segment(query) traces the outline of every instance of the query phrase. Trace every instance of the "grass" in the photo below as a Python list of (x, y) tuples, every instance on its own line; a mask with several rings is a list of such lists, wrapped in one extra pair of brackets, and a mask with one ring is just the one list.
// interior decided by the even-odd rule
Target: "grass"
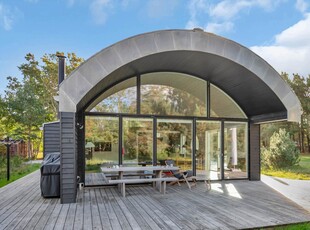
[(289, 167), (284, 168), (280, 170), (262, 170), (262, 174), (270, 176), (278, 177), (283, 178), (291, 179), (306, 180), (310, 180), (310, 154), (303, 154), (305, 155), (300, 155), (300, 160), (299, 165), (297, 165)]
[(6, 175), (6, 168), (5, 170), (1, 170), (0, 183), (0, 188), (16, 180), (29, 174), (30, 173), (35, 171), (40, 168), (41, 164), (40, 163), (28, 164), (22, 163), (17, 169), (16, 167), (11, 169), (10, 175), (10, 179), (11, 180), (7, 181)]
[(287, 225), (279, 226), (272, 227), (262, 228), (262, 230), (309, 230), (310, 228), (310, 222), (306, 222), (302, 223), (292, 224)]

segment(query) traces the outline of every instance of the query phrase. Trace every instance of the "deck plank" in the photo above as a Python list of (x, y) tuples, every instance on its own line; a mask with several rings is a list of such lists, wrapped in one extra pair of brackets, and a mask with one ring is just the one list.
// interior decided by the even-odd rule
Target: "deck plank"
[[(115, 189), (113, 188), (109, 188), (111, 189), (106, 189), (106, 193), (110, 200), (110, 212), (113, 208), (113, 211), (115, 214), (120, 224), (122, 229), (127, 230), (132, 229), (127, 219), (119, 205), (116, 198), (114, 197), (112, 191), (110, 191)], [(112, 225), (113, 227), (114, 230), (114, 225)]]
[(108, 216), (112, 229), (114, 229), (118, 230), (122, 229), (120, 221), (119, 221), (115, 212), (113, 208), (112, 203), (114, 202), (114, 198), (109, 197), (107, 191), (112, 188), (108, 188), (104, 189), (100, 189), (100, 192), (103, 200), (105, 204), (105, 209), (107, 217)]
[[(134, 196), (128, 196), (127, 195), (126, 200), (128, 207), (130, 207), (132, 212), (134, 212), (136, 218), (138, 219), (143, 218), (139, 221), (136, 222), (141, 222), (144, 223), (140, 226), (145, 228), (142, 229), (147, 229), (158, 230), (162, 229), (156, 223), (150, 215), (144, 211), (140, 205), (139, 201), (135, 201), (137, 200), (132, 197)], [(133, 194), (130, 191), (129, 189), (129, 194)]]
[(92, 223), (93, 229), (102, 229), (102, 226), (100, 216), (99, 210), (98, 206), (94, 189), (92, 189), (89, 191), (90, 199), (90, 204), (91, 216), (90, 216)]
[(75, 215), (76, 215), (77, 203), (72, 203), (68, 205), (70, 206), (69, 207), (67, 215), (65, 222), (64, 227), (63, 229), (67, 230), (71, 230), (74, 229)]
[(54, 227), (54, 230), (60, 230), (65, 229), (65, 223), (68, 213), (68, 209), (69, 211), (70, 204), (64, 204), (59, 206), (61, 206), (61, 209), (58, 217)]
[(39, 230), (44, 229), (47, 223), (49, 218), (53, 211), (57, 203), (58, 201), (59, 203), (59, 199), (51, 199), (50, 205), (48, 207), (44, 212), (36, 225), (34, 229), (37, 230)]
[(225, 229), (258, 228), (276, 225), (310, 221), (310, 213), (261, 182), (255, 182), (242, 180), (235, 181), (212, 182), (212, 191), (207, 191), (203, 182), (198, 182), (196, 187), (189, 190), (186, 184), (171, 186), (167, 185), (167, 194), (161, 194), (148, 185), (128, 185), (126, 190), (127, 194), (125, 198), (120, 195), (116, 186), (96, 187), (87, 187), (82, 190), (78, 190), (77, 203), (71, 204), (60, 204), (60, 199), (46, 199), (41, 197), (40, 186), (40, 173), (37, 171), (0, 189), (0, 229), (92, 229), (117, 230), (128, 229), (149, 229), (153, 230), (166, 229)]
[(129, 224), (132, 229), (137, 229), (137, 230), (141, 229), (141, 228), (138, 223), (134, 216), (132, 215), (131, 210), (130, 211), (124, 203), (123, 200), (127, 200), (126, 199), (119, 196), (119, 193), (116, 192), (115, 189), (111, 189), (111, 194), (115, 199), (118, 205), (121, 212), (123, 212), (123, 213), (127, 220)]
[(102, 229), (107, 230), (111, 230), (112, 228), (111, 224), (106, 208), (105, 204), (106, 202), (103, 198), (100, 191), (102, 189), (95, 188), (97, 189), (94, 189), (97, 205), (102, 227)]

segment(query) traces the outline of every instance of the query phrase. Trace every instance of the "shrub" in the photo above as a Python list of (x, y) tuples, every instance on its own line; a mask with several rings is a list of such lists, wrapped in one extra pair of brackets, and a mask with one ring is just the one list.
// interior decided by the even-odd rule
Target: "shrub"
[(3, 155), (1, 156), (5, 156), (7, 151), (6, 148), (7, 147), (3, 144), (0, 144), (0, 156)]
[(290, 139), (289, 133), (286, 132), (285, 129), (280, 129), (279, 132), (276, 132), (271, 136), (270, 141), (270, 147), (268, 148), (264, 148), (263, 147), (261, 156), (262, 164), (263, 167), (268, 169), (279, 169), (298, 164), (300, 159), (299, 158), (299, 154), (300, 154), (299, 150), (296, 145), (295, 142)]

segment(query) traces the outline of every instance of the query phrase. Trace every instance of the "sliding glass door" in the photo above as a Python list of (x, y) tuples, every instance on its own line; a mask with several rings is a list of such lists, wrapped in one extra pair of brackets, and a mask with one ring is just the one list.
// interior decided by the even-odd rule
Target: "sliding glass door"
[(248, 178), (247, 161), (248, 150), (247, 131), (247, 123), (241, 122), (225, 122), (224, 129), (224, 147), (225, 145), (224, 154), (224, 179), (244, 178)]
[(180, 167), (183, 170), (192, 170), (192, 136), (193, 122), (192, 120), (170, 119), (157, 119), (157, 159), (160, 164), (164, 164), (165, 159), (170, 159), (174, 160), (176, 165)]
[(203, 178), (209, 178), (212, 180), (218, 180), (222, 179), (221, 174), (221, 123), (218, 121), (197, 121), (196, 124), (196, 173), (198, 177)]
[(86, 116), (85, 121), (85, 171), (86, 185), (96, 185), (101, 183), (100, 173), (100, 166), (105, 165), (109, 166), (120, 164), (127, 166), (138, 166), (165, 164), (165, 160), (170, 159), (174, 160), (176, 165), (182, 170), (195, 170), (198, 179), (210, 178), (212, 180), (216, 180), (242, 178), (248, 178), (248, 142), (247, 138), (248, 134), (246, 122), (218, 121), (172, 118), (136, 117), (123, 116), (119, 117), (107, 116)]
[(152, 165), (153, 163), (153, 118), (123, 118), (122, 141), (122, 164), (130, 166), (145, 165), (147, 164)]
[(101, 177), (101, 172), (100, 167), (104, 165), (109, 165), (118, 164), (119, 160), (119, 119), (116, 117), (92, 116), (86, 116), (85, 119), (85, 185), (98, 185), (103, 183), (105, 181)]

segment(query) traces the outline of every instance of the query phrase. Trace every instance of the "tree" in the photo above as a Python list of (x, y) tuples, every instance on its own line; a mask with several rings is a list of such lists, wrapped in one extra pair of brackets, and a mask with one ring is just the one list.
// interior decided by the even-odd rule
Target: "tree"
[(272, 136), (270, 140), (270, 147), (266, 148), (263, 148), (262, 153), (262, 166), (266, 168), (277, 169), (285, 168), (286, 167), (296, 165), (299, 161), (299, 154), (300, 152), (296, 145), (294, 141), (292, 141), (289, 135), (286, 131), (285, 129), (280, 129), (279, 132), (275, 132)]
[[(22, 138), (28, 140), (28, 158), (33, 155), (32, 145), (36, 142), (36, 150), (38, 153), (42, 135), (40, 129), (42, 124), (56, 119), (57, 111), (57, 105), (53, 97), (57, 95), (58, 87), (58, 64), (56, 54), (45, 54), (41, 59), (42, 65), (36, 60), (34, 54), (28, 53), (25, 57), (26, 62), (18, 67), (24, 77), (21, 81), (14, 77), (8, 77), (8, 83), (4, 98), (0, 100), (0, 113), (6, 113), (0, 118), (5, 120), (5, 125), (1, 120), (0, 131), (5, 132), (16, 138)], [(66, 67), (68, 75), (84, 60), (78, 57), (73, 53), (68, 53), (68, 64)], [(5, 112), (1, 108), (5, 107)]]
[(31, 142), (38, 138), (38, 134), (40, 131), (39, 127), (44, 123), (48, 115), (48, 111), (44, 107), (43, 102), (40, 98), (38, 90), (38, 86), (32, 81), (24, 81), (21, 86), (13, 90), (9, 91), (6, 98), (7, 102), (7, 107), (9, 115), (14, 121), (19, 126), (15, 126), (14, 132), (15, 136), (22, 138), (27, 140), (28, 151), (28, 158), (32, 157)]
[[(41, 74), (39, 78), (40, 85), (42, 85), (44, 92), (41, 96), (44, 102), (45, 107), (49, 111), (51, 116), (50, 119), (55, 120), (57, 116), (57, 112), (58, 108), (57, 102), (54, 100), (54, 96), (57, 95), (58, 89), (58, 60), (57, 55), (63, 55), (62, 51), (55, 54), (45, 54), (41, 59), (43, 63), (41, 67)], [(67, 76), (82, 63), (84, 59), (79, 57), (74, 53), (67, 53), (66, 72)]]
[(273, 133), (279, 131), (279, 129), (286, 129), (290, 136), (293, 141), (296, 142), (301, 152), (310, 152), (310, 77), (306, 78), (301, 76), (297, 74), (294, 74), (292, 80), (287, 73), (282, 73), (282, 77), (290, 86), (297, 96), (301, 103), (302, 108), (303, 112), (300, 123), (285, 122), (273, 123), (261, 125), (261, 139), (263, 147), (269, 147), (269, 140)]

